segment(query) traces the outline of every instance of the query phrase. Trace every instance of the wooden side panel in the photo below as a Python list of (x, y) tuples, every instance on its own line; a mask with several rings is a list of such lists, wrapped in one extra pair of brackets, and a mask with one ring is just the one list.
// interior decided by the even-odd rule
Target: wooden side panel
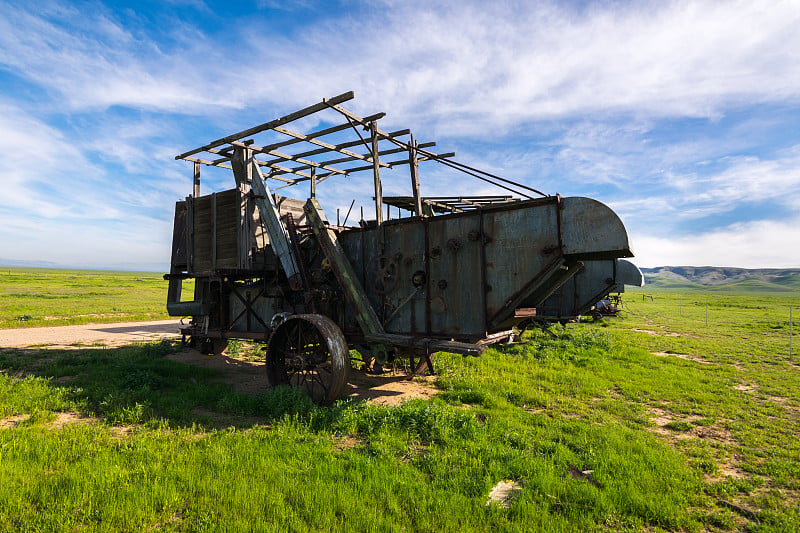
[(230, 190), (221, 192), (216, 195), (216, 264), (216, 268), (236, 268), (238, 261), (238, 245), (237, 241), (239, 221), (239, 205), (238, 192), (235, 188)]
[[(219, 269), (239, 269), (241, 212), (240, 195), (238, 189), (231, 189), (222, 192), (193, 199), (193, 218), (194, 272), (207, 272)], [(249, 268), (259, 270), (276, 268), (275, 257), (269, 245), (269, 240), (265, 225), (261, 223), (258, 210), (253, 210), (253, 220), (249, 242), (244, 245), (248, 247)], [(173, 244), (173, 265), (177, 260), (186, 263), (185, 235), (186, 229), (186, 202), (179, 202), (176, 208), (176, 223)], [(306, 218), (302, 201), (276, 195), (276, 200), (281, 216), (291, 213), (296, 224), (306, 225)], [(183, 240), (178, 244), (178, 223)]]
[(237, 268), (238, 262), (238, 246), (239, 208), (238, 191), (234, 189), (215, 194), (204, 196), (194, 199), (194, 272), (204, 272), (216, 269), (230, 269)]
[(185, 201), (180, 201), (176, 203), (174, 223), (172, 247), (171, 266), (171, 272), (183, 270), (187, 269), (187, 258), (186, 219), (187, 209)]

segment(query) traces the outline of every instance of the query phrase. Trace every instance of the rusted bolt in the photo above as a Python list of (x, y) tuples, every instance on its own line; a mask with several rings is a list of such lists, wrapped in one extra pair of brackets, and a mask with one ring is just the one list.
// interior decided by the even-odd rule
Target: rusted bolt
[(441, 256), (441, 251), (442, 253), (441, 247), (437, 246), (431, 250), (431, 258), (437, 258)]
[(447, 281), (442, 279), (443, 280), (439, 280), (438, 285), (437, 283), (439, 289), (443, 290), (447, 288), (448, 284), (448, 282)]
[(557, 245), (548, 245), (542, 249), (542, 253), (545, 254), (550, 254), (554, 252), (559, 250), (561, 248)]
[(416, 288), (420, 287), (425, 284), (427, 277), (424, 271), (420, 270), (414, 272), (412, 276), (412, 283)]
[(458, 251), (461, 247), (461, 241), (455, 238), (452, 238), (447, 241), (447, 246), (450, 251), (454, 253), (458, 252)]

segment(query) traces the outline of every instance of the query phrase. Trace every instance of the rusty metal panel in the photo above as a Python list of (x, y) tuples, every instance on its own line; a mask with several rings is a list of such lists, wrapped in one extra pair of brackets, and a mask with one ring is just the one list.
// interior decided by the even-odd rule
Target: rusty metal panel
[(581, 197), (566, 197), (561, 200), (562, 206), (561, 228), (563, 245), (563, 251), (564, 255), (577, 254), (584, 259), (608, 259), (633, 256), (625, 228), (618, 216), (609, 207), (593, 199)]
[(379, 231), (383, 231), (385, 236), (383, 254), (369, 258), (366, 263), (368, 267), (367, 277), (368, 291), (374, 293), (382, 300), (381, 312), (386, 331), (392, 333), (409, 333), (414, 334), (427, 332), (426, 322), (427, 280), (428, 276), (425, 271), (425, 223), (419, 218), (398, 223), (388, 222), (384, 224), (382, 230), (377, 230), (373, 233), (379, 238)]
[(507, 301), (522, 292), (536, 280), (547, 274), (548, 270), (560, 267), (561, 257), (559, 246), (558, 204), (555, 200), (545, 203), (538, 203), (519, 209), (493, 211), (485, 214), (484, 226), (485, 238), (489, 240), (486, 245), (488, 291), (487, 296), (487, 312), (490, 317), (497, 315), (505, 305)]
[(615, 292), (624, 292), (624, 285), (642, 286), (644, 282), (642, 273), (635, 265), (624, 259), (598, 260), (584, 262), (586, 266), (542, 304), (538, 308), (538, 317), (553, 319), (562, 318), (572, 318), (588, 313), (597, 302)]
[[(370, 258), (374, 256), (377, 245), (377, 232), (359, 229), (342, 231), (339, 235), (339, 242), (353, 269), (353, 274), (365, 290), (369, 302), (376, 311), (380, 310), (381, 299), (371, 290), (367, 277), (369, 267), (368, 263)], [(352, 330), (358, 327), (355, 310), (349, 306), (345, 306), (344, 313), (344, 319), (345, 329)]]
[(428, 223), (427, 254), (429, 258), (429, 273), (427, 282), (431, 332), (435, 334), (481, 338), (485, 335), (485, 316), (484, 295), (482, 279), (481, 258), (483, 242), (481, 238), (481, 213), (477, 211), (451, 216), (432, 217)]

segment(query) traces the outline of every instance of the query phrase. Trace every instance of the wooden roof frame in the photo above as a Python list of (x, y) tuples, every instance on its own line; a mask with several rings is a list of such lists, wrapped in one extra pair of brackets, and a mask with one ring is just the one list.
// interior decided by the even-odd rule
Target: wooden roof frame
[[(355, 97), (351, 91), (325, 100), (285, 116), (213, 141), (205, 145), (177, 155), (175, 159), (229, 169), (234, 147), (244, 147), (252, 151), (257, 156), (271, 156), (265, 160), (257, 159), (258, 165), (267, 170), (264, 177), (280, 180), (290, 186), (311, 179), (311, 169), (315, 169), (315, 178), (318, 182), (335, 175), (345, 175), (373, 169), (376, 163), (380, 168), (389, 168), (410, 163), (408, 158), (391, 161), (381, 161), (382, 156), (404, 152), (410, 149), (409, 142), (401, 139), (411, 132), (407, 129), (387, 133), (374, 126), (386, 114), (382, 112), (362, 117), (338, 105)], [(285, 128), (286, 124), (327, 109), (333, 109), (345, 118), (343, 123), (308, 133), (304, 133)], [(288, 139), (262, 146), (254, 145), (250, 137), (265, 131), (271, 131), (284, 135)], [(352, 128), (357, 135), (356, 139), (336, 144), (325, 141), (323, 137)], [(395, 146), (379, 149), (375, 163), (370, 145), (373, 126), (378, 141), (388, 141)], [(420, 160), (454, 157), (455, 153), (439, 154), (426, 154)], [(307, 158), (313, 156), (321, 156), (334, 153), (344, 156), (318, 161)], [(313, 145), (313, 149), (298, 151), (284, 150), (297, 145), (304, 146)], [(356, 130), (360, 126), (368, 130), (371, 134), (366, 138)], [(367, 148), (366, 154), (349, 149), (360, 145)], [(417, 148), (427, 148), (435, 146), (435, 142), (420, 143)], [(355, 166), (345, 164), (354, 162), (363, 164)], [(212, 157), (203, 157), (204, 152)]]
[[(230, 169), (235, 149), (245, 148), (259, 167), (266, 170), (264, 177), (282, 182), (281, 186), (272, 189), (288, 187), (311, 180), (311, 197), (315, 196), (316, 184), (334, 176), (347, 176), (359, 172), (373, 170), (377, 222), (381, 224), (383, 199), (380, 172), (381, 168), (393, 168), (400, 165), (409, 165), (413, 192), (409, 205), (418, 216), (423, 216), (423, 200), (420, 195), (418, 164), (424, 161), (435, 161), (523, 197), (533, 198), (522, 189), (544, 196), (542, 192), (524, 185), (454, 161), (454, 153), (433, 153), (426, 149), (436, 145), (435, 142), (417, 143), (408, 129), (386, 132), (377, 127), (377, 121), (386, 115), (382, 111), (362, 118), (339, 105), (354, 98), (354, 93), (349, 91), (265, 123), (220, 138), (176, 156), (175, 160), (185, 160), (194, 163), (194, 196), (199, 196), (200, 170), (201, 165)], [(325, 110), (335, 110), (344, 119), (341, 123), (304, 134), (290, 129), (285, 125)], [(481, 202), (464, 197), (462, 202), (430, 200), (426, 202), (429, 207), (435, 205), (440, 209), (467, 209), (496, 201), (487, 197)], [(254, 136), (267, 130), (278, 134), (284, 139), (262, 146), (255, 145)], [(327, 136), (352, 129), (355, 138), (343, 142), (333, 143), (323, 139)], [(407, 152), (407, 157), (385, 162), (382, 157)], [(367, 151), (350, 150), (362, 145)], [(310, 158), (320, 156), (322, 160)], [(359, 129), (368, 133), (364, 136)]]

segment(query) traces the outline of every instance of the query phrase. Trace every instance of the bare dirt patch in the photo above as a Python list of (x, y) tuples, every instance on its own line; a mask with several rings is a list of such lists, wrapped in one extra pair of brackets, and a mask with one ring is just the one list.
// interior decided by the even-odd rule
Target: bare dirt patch
[[(703, 419), (699, 416), (677, 414), (658, 407), (648, 407), (647, 409), (655, 426), (650, 428), (652, 432), (663, 438), (672, 445), (691, 439), (701, 439), (722, 447), (722, 449), (729, 447), (736, 447), (738, 442), (724, 424), (730, 421), (724, 419), (708, 425), (699, 425), (695, 423)], [(714, 483), (729, 478), (744, 478), (747, 474), (739, 467), (740, 459), (736, 454), (729, 455), (723, 452), (723, 459), (717, 461), (717, 475), (706, 474), (705, 479), (707, 483)]]
[[(736, 445), (737, 443), (731, 432), (722, 426), (727, 420), (721, 420), (711, 425), (696, 425), (695, 423), (703, 419), (699, 416), (676, 414), (664, 409), (656, 407), (648, 407), (647, 411), (651, 414), (651, 420), (656, 426), (650, 429), (655, 433), (674, 441), (692, 438), (698, 438), (728, 445)], [(683, 431), (670, 429), (670, 425), (676, 428), (676, 423), (692, 425)]]
[(334, 450), (338, 451), (342, 451), (346, 450), (351, 449), (357, 446), (360, 442), (359, 440), (351, 436), (347, 436), (341, 437), (333, 436), (331, 438), (333, 445)]
[(694, 362), (705, 365), (713, 365), (713, 363), (697, 356), (693, 356), (688, 354), (683, 354), (668, 352), (650, 352), (654, 355), (660, 357), (673, 357), (685, 360)]
[[(46, 427), (50, 429), (61, 429), (68, 425), (82, 423), (100, 422), (100, 419), (84, 416), (71, 412), (58, 412), (52, 421), (47, 422)], [(31, 414), (20, 414), (0, 419), (0, 429), (11, 428), (31, 418)]]
[(6, 329), (0, 330), (0, 348), (21, 348), (32, 347), (52, 349), (80, 349), (88, 346), (109, 347), (116, 347), (139, 342), (149, 342), (164, 339), (180, 338), (179, 322), (175, 319), (163, 321), (131, 322), (103, 324), (91, 324), (53, 327)]
[[(416, 377), (412, 381), (405, 371), (388, 371), (381, 374), (369, 374), (363, 371), (351, 369), (348, 384), (343, 396), (383, 405), (396, 405), (411, 399), (429, 399), (440, 391), (434, 384), (435, 376)], [(259, 394), (268, 391), (270, 387), (264, 361), (255, 361), (225, 354), (211, 356), (202, 354), (193, 348), (181, 352), (168, 355), (169, 359), (188, 364), (217, 370), (222, 373), (216, 380), (231, 385), (236, 391), (248, 394)]]
[(430, 399), (441, 390), (434, 385), (435, 376), (416, 377), (412, 380), (407, 373), (400, 371), (393, 371), (380, 374), (368, 374), (362, 371), (352, 370), (346, 395), (355, 398), (382, 405), (398, 405), (403, 402), (412, 399)]
[(203, 408), (199, 407), (192, 410), (193, 415), (205, 417), (210, 420), (212, 425), (219, 428), (235, 426), (236, 427), (252, 427), (256, 426), (265, 427), (270, 427), (265, 419), (257, 417), (233, 416), (223, 414)]
[(30, 414), (23, 414), (19, 415), (15, 415), (0, 419), (0, 429), (7, 429), (12, 428), (19, 423), (23, 422), (30, 418)]
[(270, 387), (267, 376), (264, 362), (248, 360), (243, 357), (236, 357), (224, 354), (220, 355), (205, 355), (194, 349), (188, 349), (181, 352), (170, 354), (166, 358), (179, 362), (195, 366), (217, 370), (221, 372), (220, 376), (215, 380), (231, 385), (238, 392), (255, 395), (266, 392)]
[(631, 331), (639, 332), (654, 336), (677, 337), (682, 337), (687, 336), (680, 333), (664, 331), (658, 331), (643, 329), (636, 328), (632, 328)]
[(790, 416), (796, 416), (800, 411), (800, 406), (790, 403), (790, 398), (781, 396), (769, 395), (759, 392), (759, 385), (751, 383), (741, 383), (733, 386), (733, 388), (741, 392), (752, 395), (755, 400), (761, 402), (768, 402), (776, 405), (790, 412)]
[(67, 412), (60, 412), (62, 413), (57, 413), (55, 419), (49, 422), (47, 426), (52, 429), (61, 429), (67, 425), (81, 423), (100, 422), (100, 419), (82, 416), (75, 413)]

